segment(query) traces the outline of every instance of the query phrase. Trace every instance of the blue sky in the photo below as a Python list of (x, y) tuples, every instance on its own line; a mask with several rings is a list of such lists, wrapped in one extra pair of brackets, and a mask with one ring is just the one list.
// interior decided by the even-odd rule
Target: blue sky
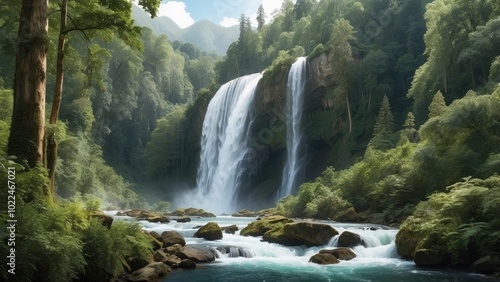
[(255, 19), (257, 10), (260, 4), (262, 4), (267, 15), (267, 22), (271, 19), (272, 12), (279, 8), (284, 0), (181, 0), (177, 1), (167, 0), (163, 0), (160, 7), (159, 16), (168, 16), (178, 24), (181, 28), (185, 28), (197, 21), (207, 19), (213, 22), (226, 26), (237, 25), (239, 17), (243, 13), (252, 20), (254, 25), (256, 25)]

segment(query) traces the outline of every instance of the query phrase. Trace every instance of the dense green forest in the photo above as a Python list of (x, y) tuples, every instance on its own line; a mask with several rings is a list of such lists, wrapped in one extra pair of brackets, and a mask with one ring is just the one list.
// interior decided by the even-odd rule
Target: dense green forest
[[(73, 279), (104, 281), (121, 273), (135, 258), (144, 258), (151, 250), (151, 242), (135, 224), (114, 224), (109, 230), (91, 217), (102, 208), (163, 208), (174, 182), (193, 182), (198, 158), (200, 109), (207, 106), (219, 85), (243, 75), (266, 70), (264, 82), (271, 85), (273, 76), (289, 68), (296, 57), (306, 55), (309, 61), (325, 53), (331, 58), (331, 84), (324, 88), (324, 108), (305, 117), (305, 132), (329, 152), (327, 160), (316, 168), (324, 171), (301, 186), (298, 192), (279, 201), (276, 206), (277, 213), (292, 217), (363, 221), (403, 225), (396, 241), (401, 255), (411, 258), (417, 249), (433, 248), (450, 256), (452, 265), (467, 266), (482, 255), (500, 255), (500, 179), (500, 112), (500, 4), (493, 0), (321, 0), (286, 0), (268, 25), (262, 7), (257, 12), (258, 27), (252, 27), (247, 15), (240, 15), (238, 40), (230, 45), (224, 57), (200, 50), (192, 44), (174, 41), (147, 28), (135, 27), (131, 18), (132, 4), (127, 0), (50, 1), (45, 11), (49, 17), (48, 33), (40, 37), (22, 37), (19, 20), (29, 1), (0, 1), (0, 182), (8, 183), (8, 169), (16, 168), (16, 215), (19, 238), (16, 253), (20, 281), (69, 281)], [(18, 98), (20, 59), (15, 57), (26, 43), (46, 49), (46, 67), (42, 87), (47, 95), (35, 104), (47, 109), (37, 121), (46, 132), (24, 144), (19, 131), (32, 129), (19, 127)], [(138, 1), (153, 17), (157, 11), (159, 0)], [(35, 140), (46, 151), (31, 152)], [(2, 279), (8, 276), (6, 263), (0, 267)], [(1, 189), (1, 198), (7, 199), (9, 189)], [(8, 252), (7, 244), (2, 244), (2, 251)], [(2, 209), (2, 221), (8, 218)], [(0, 235), (7, 239), (5, 228)]]

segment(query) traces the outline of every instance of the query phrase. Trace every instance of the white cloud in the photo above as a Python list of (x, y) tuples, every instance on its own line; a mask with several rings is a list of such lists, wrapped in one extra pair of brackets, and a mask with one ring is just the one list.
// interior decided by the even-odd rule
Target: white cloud
[(161, 3), (159, 9), (159, 16), (166, 16), (172, 19), (179, 27), (184, 28), (188, 27), (196, 21), (191, 17), (190, 13), (186, 11), (186, 5), (184, 2), (176, 1), (170, 1), (166, 3)]
[(236, 25), (240, 24), (239, 23), (238, 19), (233, 18), (229, 17), (224, 17), (223, 20), (220, 21), (219, 24), (224, 27), (228, 27)]
[(266, 14), (266, 23), (269, 23), (273, 18), (273, 17), (275, 10), (279, 10), (280, 9), (283, 2), (283, 0), (264, 1), (264, 0), (262, 2), (262, 3), (264, 10)]

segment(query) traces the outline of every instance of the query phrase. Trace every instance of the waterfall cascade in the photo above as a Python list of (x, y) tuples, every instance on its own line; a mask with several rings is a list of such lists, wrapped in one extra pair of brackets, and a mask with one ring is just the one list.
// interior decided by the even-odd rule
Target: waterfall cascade
[(287, 87), (287, 103), (286, 126), (286, 135), (287, 157), (282, 176), (282, 183), (278, 193), (278, 199), (282, 198), (294, 192), (302, 178), (303, 172), (303, 159), (305, 148), (302, 131), (302, 119), (303, 105), (306, 82), (306, 70), (307, 62), (305, 57), (300, 57), (292, 66), (289, 72)]
[(250, 123), (249, 112), (258, 82), (263, 74), (254, 74), (241, 77), (224, 84), (217, 92), (209, 103), (202, 130), (200, 163), (197, 178), (197, 188), (194, 197), (190, 199), (190, 203), (195, 203), (197, 207), (204, 208), (215, 213), (234, 212), (234, 198), (238, 190), (243, 169), (241, 163), (248, 150), (248, 140)]

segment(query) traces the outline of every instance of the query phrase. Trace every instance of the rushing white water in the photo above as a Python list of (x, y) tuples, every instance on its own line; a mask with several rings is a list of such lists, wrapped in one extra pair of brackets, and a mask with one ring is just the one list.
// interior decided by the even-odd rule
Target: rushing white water
[[(200, 264), (200, 269), (193, 271), (174, 271), (163, 281), (215, 281), (220, 282), (289, 281), (298, 282), (309, 281), (313, 282), (330, 281), (423, 281), (439, 282), (448, 281), (466, 282), (475, 281), (492, 282), (497, 280), (488, 277), (456, 270), (443, 268), (422, 268), (415, 265), (412, 261), (404, 260), (397, 255), (394, 240), (397, 230), (377, 225), (350, 223), (322, 222), (335, 228), (340, 234), (346, 230), (358, 234), (365, 243), (367, 247), (359, 246), (353, 248), (356, 258), (333, 265), (319, 265), (309, 262), (310, 257), (324, 249), (331, 249), (336, 247), (336, 236), (325, 246), (307, 248), (306, 246), (290, 247), (261, 241), (261, 237), (248, 237), (240, 236), (238, 231), (234, 234), (223, 234), (222, 240), (210, 241), (193, 237), (198, 227), (212, 221), (221, 226), (237, 225), (241, 229), (256, 218), (238, 218), (227, 216), (222, 216), (215, 218), (192, 218), (192, 222), (180, 223), (173, 221), (167, 224), (140, 222), (145, 230), (161, 233), (167, 230), (175, 230), (183, 235), (188, 245), (212, 249), (217, 255), (215, 262), (207, 264)], [(130, 217), (115, 217), (115, 220), (130, 220)]]
[(298, 185), (303, 173), (303, 168), (302, 159), (304, 151), (304, 147), (303, 136), (301, 127), (304, 97), (306, 81), (306, 70), (307, 62), (305, 57), (300, 57), (292, 66), (289, 72), (287, 87), (287, 104), (286, 127), (286, 135), (287, 157), (282, 176), (282, 183), (278, 193), (278, 199), (282, 198), (294, 192)]
[(209, 103), (202, 130), (200, 163), (198, 171), (196, 192), (192, 195), (186, 195), (183, 202), (188, 206), (197, 206), (216, 213), (229, 213), (235, 211), (234, 200), (238, 189), (242, 171), (241, 163), (248, 149), (249, 124), (249, 112), (253, 99), (256, 87), (263, 74), (254, 74), (238, 78), (223, 85)]

